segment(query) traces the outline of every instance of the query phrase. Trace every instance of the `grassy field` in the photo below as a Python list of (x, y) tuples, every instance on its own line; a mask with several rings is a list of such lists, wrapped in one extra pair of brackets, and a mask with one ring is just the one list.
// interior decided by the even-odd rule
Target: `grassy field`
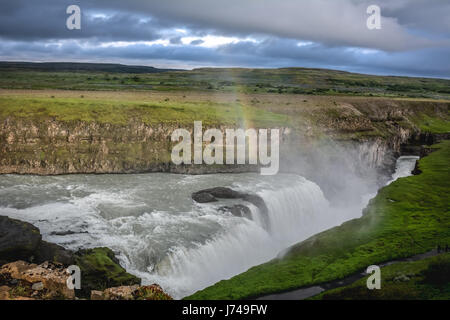
[(228, 280), (221, 281), (214, 285), (187, 297), (187, 299), (242, 299), (321, 283), (341, 278), (365, 269), (367, 266), (428, 251), (440, 244), (450, 243), (450, 185), (450, 169), (447, 162), (450, 157), (450, 141), (444, 141), (435, 146), (436, 150), (428, 156), (420, 160), (419, 168), (422, 174), (400, 179), (380, 190), (378, 194), (365, 209), (363, 217), (349, 221), (339, 226), (316, 235), (290, 248), (285, 256), (255, 267)]
[(288, 94), (317, 95), (345, 95), (391, 97), (405, 97), (443, 99), (450, 99), (450, 80), (422, 78), (374, 76), (322, 69), (291, 68), (279, 69), (241, 69), (237, 68), (221, 69), (206, 68), (182, 71), (172, 71), (153, 69), (146, 67), (130, 67), (118, 65), (103, 65), (95, 64), (90, 67), (85, 64), (81, 64), (77, 67), (73, 65), (54, 65), (48, 66), (36, 64), (28, 65), (5, 63), (0, 63), (0, 88), (7, 89), (52, 89), (75, 90), (140, 91), (160, 92), (175, 91), (203, 91), (213, 93), (223, 92), (246, 93), (265, 93)]
[(224, 102), (202, 101), (193, 102), (185, 101), (172, 101), (168, 98), (160, 99), (150, 99), (134, 100), (140, 98), (128, 99), (114, 99), (114, 97), (92, 98), (82, 96), (74, 97), (64, 97), (58, 98), (53, 95), (40, 96), (36, 97), (27, 93), (16, 95), (0, 95), (0, 120), (11, 116), (28, 119), (39, 119), (50, 118), (60, 121), (80, 121), (126, 125), (131, 120), (138, 120), (148, 124), (171, 124), (192, 126), (194, 121), (202, 120), (205, 125), (239, 125), (243, 118), (256, 127), (272, 127), (288, 125), (289, 120), (287, 115), (264, 110), (238, 102)]
[(313, 300), (416, 300), (446, 300), (450, 299), (450, 253), (446, 253), (441, 255), (414, 262), (402, 262), (381, 268), (381, 290), (368, 290), (366, 284), (368, 276), (361, 279), (350, 285), (330, 290), (310, 299)]
[[(194, 120), (202, 120), (205, 125), (245, 125), (249, 127), (270, 127), (313, 128), (318, 131), (331, 129), (339, 131), (335, 126), (354, 128), (349, 132), (350, 136), (382, 136), (386, 134), (385, 123), (374, 120), (380, 112), (386, 113), (400, 111), (407, 115), (407, 119), (392, 119), (407, 128), (413, 124), (425, 131), (444, 132), (448, 128), (450, 102), (443, 100), (400, 98), (379, 98), (340, 96), (320, 96), (265, 94), (246, 94), (179, 91), (168, 92), (94, 91), (60, 90), (54, 89), (36, 90), (0, 89), (0, 120), (10, 116), (29, 119), (52, 119), (60, 121), (84, 121), (125, 125), (130, 121), (136, 120), (155, 125), (160, 124), (192, 125)], [(357, 129), (354, 124), (370, 121), (371, 125)], [(348, 135), (345, 130), (341, 130), (342, 139)]]

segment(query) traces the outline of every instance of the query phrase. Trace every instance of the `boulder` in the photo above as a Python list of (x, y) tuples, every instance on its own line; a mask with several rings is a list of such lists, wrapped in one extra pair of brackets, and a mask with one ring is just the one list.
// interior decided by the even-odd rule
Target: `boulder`
[(50, 243), (42, 240), (36, 251), (36, 256), (35, 258), (37, 263), (41, 263), (45, 261), (50, 261), (56, 263), (60, 263), (66, 266), (73, 265), (75, 260), (74, 261), (74, 256), (72, 251), (66, 249), (56, 244)]
[(156, 284), (151, 284), (153, 285), (141, 286), (136, 285), (130, 286), (122, 286), (109, 288), (104, 290), (105, 291), (92, 290), (90, 295), (91, 300), (174, 300), (171, 296), (164, 292), (160, 286)]
[(137, 290), (139, 287), (138, 285), (135, 285), (131, 286), (121, 286), (117, 287), (109, 288), (103, 291), (103, 298), (106, 300), (134, 300), (134, 294)]
[(42, 237), (38, 228), (29, 223), (14, 219), (4, 216), (0, 216), (0, 265), (20, 260), (26, 261), (32, 263), (41, 263), (45, 261), (49, 261), (62, 264), (67, 266), (74, 263), (73, 254), (70, 250), (67, 250), (58, 245), (42, 241)]
[(38, 283), (34, 283), (32, 286), (32, 290), (39, 291), (43, 290), (44, 288), (44, 284), (41, 282), (36, 282)]
[(231, 199), (235, 199), (242, 198), (243, 194), (243, 193), (238, 192), (226, 187), (214, 187), (216, 188), (212, 188), (203, 190), (193, 193), (192, 197), (198, 197), (198, 195), (202, 195), (207, 194), (213, 197), (214, 198)]
[[(241, 199), (250, 203), (256, 206), (259, 210), (262, 216), (262, 220), (266, 229), (269, 229), (268, 209), (264, 201), (259, 195), (236, 191), (226, 187), (216, 187), (214, 188), (206, 189), (198, 191), (192, 194), (192, 199), (197, 202), (202, 203), (217, 201), (217, 198), (222, 199)], [(236, 209), (235, 207), (234, 211), (238, 213), (242, 208)]]
[(162, 290), (162, 288), (157, 284), (151, 284), (153, 285), (142, 286), (138, 288), (134, 295), (136, 300), (173, 300), (173, 298)]
[(87, 298), (90, 297), (92, 290), (100, 290), (102, 291), (108, 288), (122, 286), (129, 286), (141, 283), (141, 279), (126, 272), (126, 271), (119, 263), (111, 249), (107, 248), (95, 248), (93, 249), (83, 249), (75, 253), (75, 264), (80, 267), (81, 273), (81, 286), (80, 295)]
[(231, 213), (235, 216), (239, 217), (243, 217), (251, 220), (252, 218), (250, 209), (247, 206), (239, 204), (235, 204), (237, 205), (229, 206), (224, 206), (219, 208), (220, 211), (230, 212)]
[(0, 265), (10, 262), (18, 260), (33, 261), (35, 256), (36, 250), (41, 242), (41, 235), (39, 229), (28, 223), (3, 216), (0, 216)]
[(197, 193), (192, 194), (192, 196), (193, 200), (199, 203), (208, 203), (217, 201), (217, 199), (212, 195), (208, 193), (204, 193), (201, 192)]

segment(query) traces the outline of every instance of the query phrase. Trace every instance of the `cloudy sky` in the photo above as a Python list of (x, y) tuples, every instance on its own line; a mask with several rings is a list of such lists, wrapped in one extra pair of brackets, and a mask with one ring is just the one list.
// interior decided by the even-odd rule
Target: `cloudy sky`
[[(221, 67), (320, 67), (366, 73), (441, 77), (450, 78), (450, 0), (145, 0), (0, 0), (0, 60), (17, 61), (54, 61), (107, 62), (175, 68), (192, 68), (208, 66)], [(67, 7), (74, 4), (82, 8), (81, 30), (70, 30), (66, 29)], [(366, 23), (369, 16), (366, 11), (369, 5), (378, 5), (381, 9), (381, 30), (368, 30)]]

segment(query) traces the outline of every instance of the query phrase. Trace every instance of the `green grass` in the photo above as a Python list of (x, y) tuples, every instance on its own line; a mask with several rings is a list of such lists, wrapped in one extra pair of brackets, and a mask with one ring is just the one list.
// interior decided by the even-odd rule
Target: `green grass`
[(447, 116), (439, 117), (433, 117), (426, 114), (420, 114), (419, 116), (413, 117), (413, 122), (419, 127), (421, 131), (427, 132), (440, 133), (446, 133), (450, 132), (449, 127), (449, 119), (447, 114)]
[(241, 299), (298, 288), (342, 278), (359, 271), (364, 270), (367, 266), (428, 251), (436, 247), (437, 243), (450, 243), (450, 182), (450, 141), (443, 141), (435, 146), (437, 150), (421, 160), (419, 166), (421, 174), (400, 179), (381, 189), (365, 210), (363, 217), (349, 221), (339, 226), (316, 235), (290, 248), (285, 256), (255, 267), (228, 280), (221, 281), (214, 285), (187, 297), (187, 299)]
[(381, 268), (381, 290), (368, 290), (366, 284), (368, 276), (361, 279), (348, 286), (332, 289), (310, 299), (313, 300), (353, 300), (357, 299), (362, 300), (414, 300), (418, 299), (425, 300), (446, 300), (450, 299), (450, 253), (446, 253), (441, 255), (413, 262), (402, 262)]
[(257, 127), (269, 127), (285, 125), (289, 124), (289, 116), (263, 110), (237, 103), (191, 102), (184, 103), (167, 101), (159, 102), (129, 101), (99, 100), (91, 100), (79, 98), (34, 98), (26, 97), (0, 97), (0, 119), (4, 119), (10, 116), (27, 119), (52, 119), (65, 122), (79, 121), (125, 125), (131, 120), (138, 120), (148, 124), (167, 124), (188, 125), (193, 126), (194, 121), (202, 120), (204, 125), (239, 125), (242, 118)]
[(395, 97), (406, 97), (444, 99), (450, 98), (450, 80), (426, 78), (398, 77), (366, 75), (333, 70), (300, 68), (260, 69), (227, 68), (221, 69), (208, 68), (196, 69), (189, 71), (175, 71), (156, 73), (143, 69), (135, 68), (137, 73), (125, 73), (129, 68), (117, 66), (108, 66), (101, 68), (93, 63), (91, 72), (87, 63), (81, 69), (68, 71), (64, 66), (48, 68), (32, 66), (15, 67), (11, 65), (0, 64), (0, 88), (9, 89), (53, 89), (76, 90), (145, 91), (196, 91), (219, 92), (258, 93), (329, 95), (343, 95)]

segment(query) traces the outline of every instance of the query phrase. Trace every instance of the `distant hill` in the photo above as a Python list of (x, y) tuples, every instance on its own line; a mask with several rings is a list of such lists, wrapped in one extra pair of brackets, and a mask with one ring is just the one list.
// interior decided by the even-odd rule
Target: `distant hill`
[(304, 68), (257, 69), (241, 68), (200, 68), (192, 70), (168, 69), (160, 69), (152, 67), (115, 64), (53, 62), (45, 63), (15, 62), (0, 62), (0, 89), (53, 89), (76, 90), (105, 90), (118, 91), (122, 90), (155, 91), (191, 91), (241, 93), (263, 93), (317, 95), (336, 95), (359, 96), (425, 98), (450, 100), (450, 79), (422, 78), (412, 77), (368, 75), (335, 70)]
[(70, 71), (75, 72), (79, 71), (86, 72), (99, 72), (122, 73), (140, 74), (147, 73), (158, 73), (172, 71), (180, 71), (175, 69), (160, 69), (152, 67), (142, 66), (133, 66), (118, 64), (96, 63), (79, 63), (57, 62), (40, 63), (22, 62), (0, 62), (0, 70), (11, 71), (15, 70), (42, 71), (54, 72), (63, 71)]

